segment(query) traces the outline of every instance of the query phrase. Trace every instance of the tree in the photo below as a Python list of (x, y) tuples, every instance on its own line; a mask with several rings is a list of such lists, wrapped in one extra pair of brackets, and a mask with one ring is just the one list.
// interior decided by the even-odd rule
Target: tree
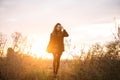
[(14, 51), (25, 53), (30, 54), (31, 53), (31, 49), (33, 44), (33, 39), (28, 37), (29, 36), (22, 36), (22, 34), (18, 32), (14, 32), (13, 34), (12, 32), (11, 38), (12, 36), (13, 42), (12, 46)]
[(6, 35), (2, 33), (0, 33), (0, 56), (3, 56), (4, 50), (6, 45), (7, 39)]
[(19, 44), (21, 40), (22, 35), (20, 35), (22, 34), (18, 32), (14, 32), (14, 34), (13, 32), (11, 36), (13, 39), (13, 48), (14, 50), (19, 49)]

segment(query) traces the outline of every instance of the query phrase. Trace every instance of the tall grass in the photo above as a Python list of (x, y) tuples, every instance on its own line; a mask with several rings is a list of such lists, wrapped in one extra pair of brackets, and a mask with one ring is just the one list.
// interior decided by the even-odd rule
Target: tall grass
[(29, 56), (25, 54), (15, 53), (10, 47), (8, 50), (7, 57), (1, 57), (0, 60), (0, 79), (5, 80), (44, 80), (48, 77), (47, 76), (44, 71), (45, 70), (43, 66), (42, 67), (42, 63), (41, 61), (43, 60), (32, 58), (34, 57)]
[[(82, 52), (80, 57), (76, 59), (72, 60), (62, 60), (59, 72), (59, 76), (58, 79), (61, 80), (120, 80), (120, 54), (119, 50), (120, 46), (119, 42), (112, 42), (110, 43), (104, 46), (104, 47), (97, 44), (91, 47), (88, 52)], [(52, 74), (52, 60), (45, 60), (33, 58), (33, 57), (26, 54), (24, 54), (17, 52), (13, 52), (15, 51), (11, 48), (9, 48), (7, 52), (7, 57), (0, 57), (0, 80), (51, 80)]]
[[(83, 60), (80, 59), (76, 61), (76, 64), (74, 65), (75, 69), (74, 69), (76, 74), (76, 78), (78, 78), (75, 80), (120, 80), (120, 54), (119, 49), (120, 47), (117, 46), (119, 46), (118, 42), (114, 42), (110, 43), (106, 45), (105, 44), (106, 50), (104, 50), (104, 48), (99, 45), (98, 44), (92, 47), (87, 54), (87, 57)], [(96, 53), (98, 54), (95, 54)]]

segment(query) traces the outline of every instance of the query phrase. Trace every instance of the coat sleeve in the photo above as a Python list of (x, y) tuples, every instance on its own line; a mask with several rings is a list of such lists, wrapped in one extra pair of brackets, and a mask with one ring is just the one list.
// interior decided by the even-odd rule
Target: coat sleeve
[(63, 31), (63, 35), (64, 37), (68, 37), (69, 35), (65, 29)]

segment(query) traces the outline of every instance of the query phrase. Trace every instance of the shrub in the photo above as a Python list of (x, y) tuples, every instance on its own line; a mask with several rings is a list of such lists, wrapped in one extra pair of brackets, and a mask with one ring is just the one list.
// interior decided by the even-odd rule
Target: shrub
[[(95, 44), (94, 48), (90, 48), (95, 50), (89, 50), (89, 52), (87, 54), (88, 58), (87, 56), (85, 60), (83, 60), (79, 59), (76, 63), (78, 64), (75, 65), (75, 69), (74, 69), (76, 74), (77, 80), (120, 80), (120, 58), (118, 54), (119, 51), (116, 51), (119, 49), (115, 48), (118, 44), (115, 43), (117, 42), (114, 42), (106, 45), (107, 51), (106, 53), (103, 49), (98, 53), (99, 52), (97, 52), (98, 54), (94, 55), (95, 51), (99, 51), (97, 50), (100, 48), (102, 48), (97, 46), (95, 49), (95, 45), (96, 46)], [(102, 56), (99, 55), (99, 53), (103, 54)]]

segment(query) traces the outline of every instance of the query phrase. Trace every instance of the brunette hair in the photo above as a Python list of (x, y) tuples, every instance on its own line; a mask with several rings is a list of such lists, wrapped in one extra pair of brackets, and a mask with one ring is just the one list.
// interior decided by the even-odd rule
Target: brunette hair
[(52, 32), (53, 34), (57, 32), (56, 28), (57, 28), (58, 25), (62, 25), (59, 23), (57, 23), (54, 27), (53, 31)]

